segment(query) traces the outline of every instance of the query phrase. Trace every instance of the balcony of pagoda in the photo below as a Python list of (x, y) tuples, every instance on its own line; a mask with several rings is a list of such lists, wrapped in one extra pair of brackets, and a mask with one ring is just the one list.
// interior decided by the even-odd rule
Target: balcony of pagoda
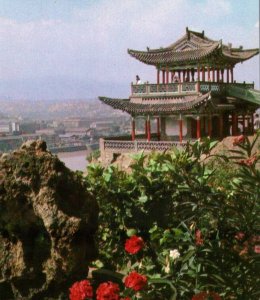
[(231, 83), (211, 82), (198, 81), (194, 82), (183, 82), (177, 83), (159, 84), (149, 83), (149, 82), (142, 84), (131, 84), (131, 97), (157, 96), (161, 96), (165, 95), (169, 96), (174, 95), (187, 95), (197, 93), (204, 93), (211, 92), (214, 94), (221, 94), (225, 93), (228, 87), (240, 87), (244, 89), (254, 89), (254, 83)]
[(150, 142), (145, 139), (145, 135), (140, 135), (136, 136), (136, 140), (132, 141), (131, 136), (112, 137), (100, 139), (100, 152), (103, 159), (107, 156), (110, 156), (116, 153), (118, 154), (127, 153), (136, 153), (141, 151), (145, 152), (158, 151), (160, 152), (172, 149), (173, 148), (183, 148), (186, 144), (188, 140), (180, 142), (177, 137), (169, 141), (158, 141), (156, 134), (152, 134)]

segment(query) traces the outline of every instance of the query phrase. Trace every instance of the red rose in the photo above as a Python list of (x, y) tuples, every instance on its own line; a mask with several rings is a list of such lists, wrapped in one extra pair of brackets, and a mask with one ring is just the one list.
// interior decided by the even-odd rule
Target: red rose
[(138, 273), (134, 271), (133, 271), (125, 278), (124, 282), (125, 286), (134, 290), (134, 291), (138, 291), (144, 288), (147, 284), (147, 277)]
[(202, 234), (200, 230), (196, 230), (195, 235), (195, 244), (198, 245), (203, 245), (204, 241), (202, 237)]
[(245, 139), (245, 136), (241, 135), (236, 137), (235, 137), (233, 141), (233, 146), (234, 146), (244, 143)]
[(221, 300), (221, 298), (217, 293), (213, 292), (201, 292), (197, 294), (192, 297), (192, 300), (206, 300), (210, 299), (215, 300)]
[(99, 285), (96, 292), (96, 300), (119, 300), (119, 290), (120, 292), (119, 286), (118, 284), (108, 281), (109, 282), (105, 282)]
[(135, 235), (132, 236), (132, 237), (126, 240), (125, 245), (125, 249), (128, 253), (132, 254), (136, 254), (138, 252), (144, 247), (144, 243), (142, 238)]
[(70, 300), (85, 300), (93, 297), (93, 290), (88, 280), (83, 280), (79, 282), (75, 282), (69, 290), (70, 290)]

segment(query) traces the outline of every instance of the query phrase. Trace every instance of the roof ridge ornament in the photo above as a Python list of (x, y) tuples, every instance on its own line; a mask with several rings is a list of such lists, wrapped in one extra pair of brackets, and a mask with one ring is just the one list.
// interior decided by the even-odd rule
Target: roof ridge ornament
[(186, 27), (186, 31), (187, 39), (190, 40), (190, 32), (188, 28), (189, 27)]

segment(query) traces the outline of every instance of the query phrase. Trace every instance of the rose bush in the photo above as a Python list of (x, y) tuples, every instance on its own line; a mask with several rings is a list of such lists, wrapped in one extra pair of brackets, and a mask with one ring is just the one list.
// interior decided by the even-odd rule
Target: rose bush
[[(258, 134), (251, 142), (245, 136), (234, 139), (235, 148), (228, 154), (222, 154), (217, 157), (210, 154), (216, 143), (208, 140), (187, 145), (185, 151), (177, 150), (165, 153), (153, 153), (148, 156), (138, 154), (128, 173), (111, 166), (106, 169), (98, 165), (90, 165), (86, 179), (89, 191), (96, 197), (100, 205), (99, 230), (97, 241), (100, 251), (99, 259), (94, 265), (113, 279), (113, 273), (105, 273), (106, 269), (126, 275), (134, 271), (147, 277), (146, 288), (136, 292), (121, 286), (121, 297), (127, 297), (154, 300), (177, 299), (190, 300), (194, 297), (209, 297), (213, 295), (222, 299), (258, 299), (259, 279), (256, 275), (258, 271), (256, 261), (259, 254), (259, 232), (257, 218), (260, 213), (259, 209), (260, 189), (259, 150), (257, 143)], [(172, 250), (178, 251), (179, 255), (173, 259)], [(131, 239), (133, 243), (125, 242)], [(142, 236), (142, 241), (137, 238)]]

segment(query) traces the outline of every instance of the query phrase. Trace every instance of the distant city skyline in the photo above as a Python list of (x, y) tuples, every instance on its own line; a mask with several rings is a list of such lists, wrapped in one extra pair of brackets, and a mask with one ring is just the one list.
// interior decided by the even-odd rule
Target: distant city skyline
[[(156, 82), (156, 69), (152, 66), (148, 66), (137, 61), (127, 54), (127, 49), (146, 50), (146, 47), (157, 48), (168, 46), (185, 34), (185, 27), (197, 31), (205, 30), (205, 35), (215, 40), (222, 39), (224, 44), (232, 43), (233, 47), (259, 48), (259, 0), (253, 0), (151, 0), (115, 0), (111, 1), (103, 0), (22, 0), (0, 0), (0, 94), (0, 98), (31, 99), (94, 98), (104, 95), (115, 97), (128, 97), (130, 93), (130, 83), (135, 80), (136, 73), (140, 76), (142, 81)], [(259, 55), (241, 64), (237, 64), (234, 70), (234, 79), (238, 81), (255, 82), (255, 87), (259, 89)]]

